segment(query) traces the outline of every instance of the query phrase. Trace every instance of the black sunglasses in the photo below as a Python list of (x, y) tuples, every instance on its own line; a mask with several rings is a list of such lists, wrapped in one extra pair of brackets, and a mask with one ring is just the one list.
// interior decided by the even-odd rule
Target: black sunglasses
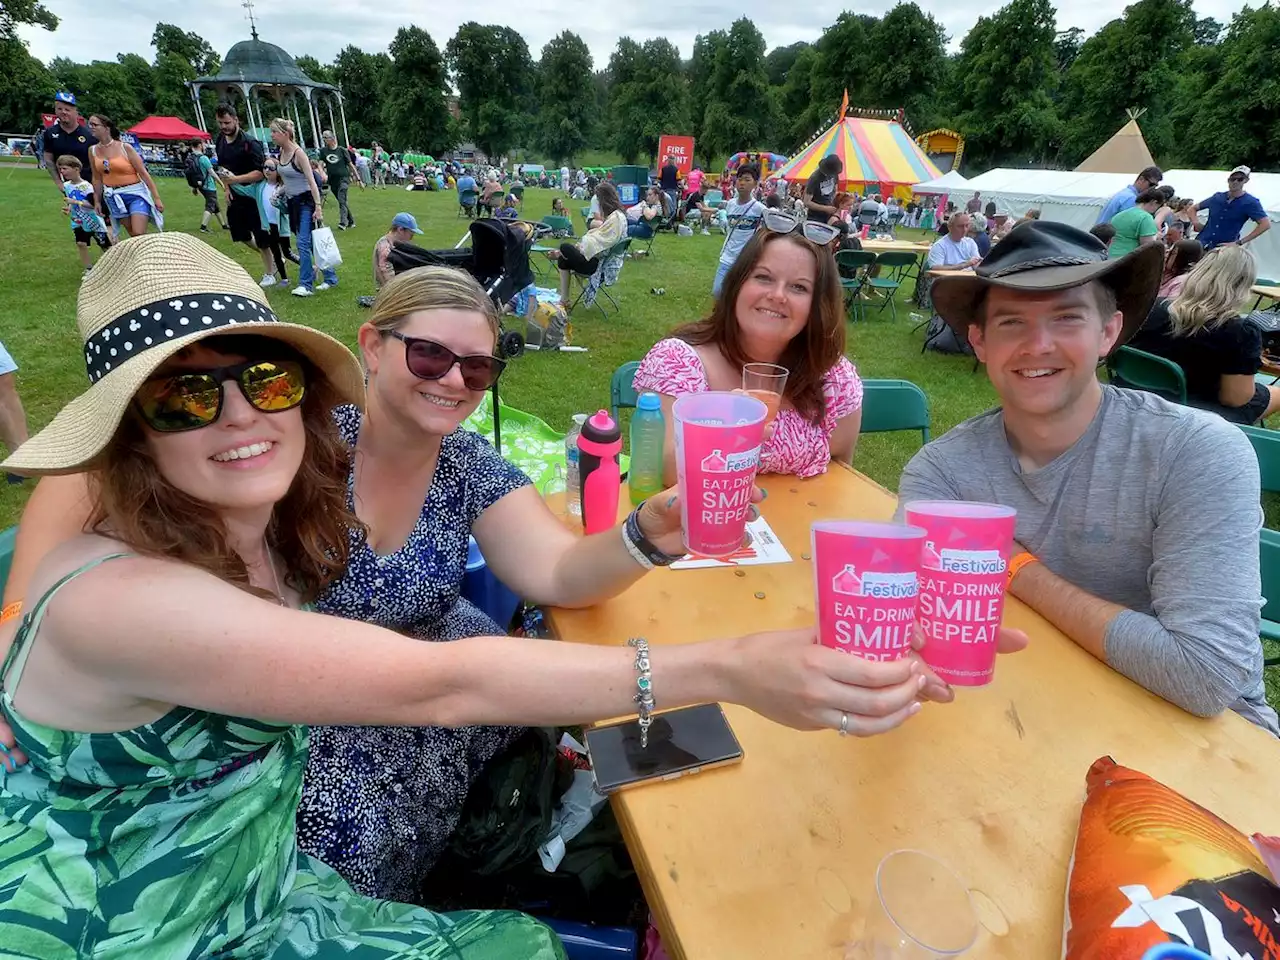
[(305, 375), (301, 364), (293, 361), (251, 361), (235, 365), (159, 376), (145, 381), (134, 396), (134, 404), (145, 423), (158, 432), (180, 432), (209, 426), (218, 420), (224, 405), (223, 384), (230, 379), (236, 381), (244, 397), (255, 409), (267, 413), (283, 412), (301, 405), (306, 393)]
[(447, 347), (433, 340), (407, 336), (397, 331), (389, 331), (389, 335), (405, 343), (406, 368), (417, 378), (432, 381), (442, 379), (457, 363), (466, 388), (475, 391), (485, 391), (496, 383), (506, 366), (506, 361), (491, 355), (458, 355)]

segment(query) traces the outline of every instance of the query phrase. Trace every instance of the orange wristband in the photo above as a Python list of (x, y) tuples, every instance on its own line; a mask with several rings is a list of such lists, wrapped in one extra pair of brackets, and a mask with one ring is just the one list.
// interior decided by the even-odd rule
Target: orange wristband
[(0, 623), (5, 623), (19, 616), (23, 608), (23, 603), (20, 599), (5, 605), (0, 610)]
[(1032, 563), (1039, 562), (1039, 558), (1026, 550), (1014, 556), (1009, 562), (1008, 567), (1008, 582), (1011, 584), (1014, 578), (1021, 569), (1027, 565)]

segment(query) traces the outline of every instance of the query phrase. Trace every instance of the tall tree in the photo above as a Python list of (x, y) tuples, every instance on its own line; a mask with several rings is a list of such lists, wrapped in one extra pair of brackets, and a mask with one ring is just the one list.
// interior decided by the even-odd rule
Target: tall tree
[(813, 69), (818, 57), (816, 50), (811, 46), (802, 51), (790, 68), (778, 95), (777, 145), (782, 153), (789, 153), (813, 133), (813, 124), (809, 118), (811, 103), (811, 89)]
[(367, 146), (375, 140), (385, 143), (385, 130), (382, 119), (382, 87), (384, 75), (392, 62), (386, 53), (370, 54), (353, 45), (348, 45), (336, 56), (333, 67), (334, 81), (342, 93), (352, 143)]
[(716, 51), (709, 96), (705, 108), (703, 138), (706, 142), (704, 151), (712, 155), (725, 155), (736, 151), (766, 148), (765, 138), (773, 129), (768, 79), (764, 63), (765, 40), (752, 21), (744, 17), (735, 21)]
[(1064, 132), (1062, 161), (1073, 166), (1095, 149), (1124, 123), (1126, 107), (1146, 107), (1142, 131), (1155, 157), (1174, 147), (1176, 140), (1171, 118), (1180, 59), (1191, 44), (1195, 17), (1189, 0), (1139, 0), (1125, 8), (1123, 18), (1111, 21), (1085, 43), (1067, 74), (1061, 113), (1072, 120)]
[(485, 153), (495, 159), (518, 143), (527, 131), (527, 120), (532, 113), (535, 73), (532, 59), (524, 38), (510, 27), (467, 22), (463, 24), (445, 47), (447, 63), (459, 96), (459, 105), (475, 143)]
[(16, 37), (0, 38), (0, 129), (22, 132), (34, 131), (39, 123), (41, 113), (48, 110), (54, 90), (54, 80), (48, 69), (29, 53), (25, 43)]
[(1073, 27), (1063, 31), (1058, 31), (1054, 43), (1055, 57), (1058, 70), (1064, 72), (1069, 69), (1079, 55), (1084, 39), (1084, 29), (1077, 27)]
[(156, 112), (156, 86), (152, 66), (141, 56), (131, 53), (117, 55), (117, 59), (128, 80), (130, 86), (146, 113)]
[(677, 48), (664, 38), (646, 40), (642, 46), (627, 37), (622, 37), (610, 61), (610, 115), (613, 145), (628, 162), (644, 156), (653, 164), (661, 135), (685, 133), (689, 127), (687, 83), (681, 69), (682, 65)]
[(690, 133), (695, 139), (695, 149), (706, 164), (710, 165), (710, 148), (706, 136), (705, 121), (708, 107), (714, 99), (714, 76), (719, 53), (727, 41), (727, 33), (722, 30), (715, 30), (695, 37), (691, 58), (685, 70), (690, 108)]
[(1057, 80), (1055, 12), (1050, 0), (1013, 0), (990, 17), (981, 17), (963, 41), (955, 73), (959, 89), (957, 124), (966, 133), (966, 159), (979, 166), (997, 163), (1040, 165), (1050, 159), (1060, 129), (1052, 96)]
[(181, 57), (189, 63), (199, 76), (211, 75), (217, 72), (221, 64), (220, 56), (215, 52), (208, 42), (193, 31), (184, 31), (178, 26), (161, 22), (156, 25), (151, 42), (157, 53), (157, 60), (166, 53), (172, 53)]
[(132, 125), (147, 115), (144, 105), (131, 84), (128, 72), (118, 63), (103, 60), (81, 65), (60, 57), (50, 61), (49, 71), (60, 90), (67, 90), (76, 96), (83, 114), (100, 113), (108, 116), (122, 128)]
[(790, 70), (803, 51), (811, 49), (811, 45), (803, 40), (786, 46), (776, 47), (769, 52), (765, 59), (765, 68), (770, 86), (781, 86), (785, 83)]
[[(1188, 59), (1192, 64), (1203, 64), (1201, 76), (1205, 92), (1198, 98), (1190, 127), (1179, 123), (1179, 141), (1192, 149), (1192, 156), (1186, 159), (1217, 167), (1231, 167), (1243, 161), (1255, 166), (1274, 166), (1280, 159), (1280, 91), (1276, 79), (1280, 74), (1280, 10), (1267, 3), (1254, 10), (1247, 6), (1234, 16), (1222, 43), (1206, 42), (1194, 47)], [(1196, 92), (1184, 87), (1186, 93)]]
[(448, 90), (444, 61), (436, 44), (426, 31), (416, 26), (400, 27), (389, 47), (391, 62), (382, 77), (382, 117), (391, 148), (399, 150), (421, 150), (431, 153), (448, 151), (456, 144), (450, 142), (451, 121), (445, 100)]
[(1193, 38), (1195, 43), (1201, 45), (1212, 45), (1217, 44), (1221, 36), (1223, 29), (1222, 23), (1213, 17), (1205, 17), (1196, 20), (1193, 29)]
[(33, 25), (52, 31), (58, 26), (59, 18), (36, 0), (0, 0), (0, 42), (16, 38), (16, 28), (21, 25)]
[(798, 124), (805, 132), (804, 139), (816, 132), (820, 126), (835, 117), (844, 92), (848, 91), (851, 105), (858, 106), (868, 105), (869, 82), (872, 75), (883, 67), (888, 57), (872, 45), (879, 21), (874, 16), (845, 11), (831, 26), (826, 28), (816, 46), (816, 58), (812, 67), (809, 104)]
[(867, 101), (857, 105), (875, 108), (903, 108), (916, 129), (923, 131), (933, 126), (939, 112), (936, 103), (936, 92), (942, 90), (947, 58), (945, 47), (947, 38), (943, 26), (931, 15), (925, 14), (915, 2), (900, 2), (885, 14), (872, 33), (872, 43), (877, 50), (892, 50), (894, 55), (885, 59), (868, 80), (866, 91)]
[(296, 65), (310, 78), (321, 83), (334, 84), (333, 68), (320, 63), (315, 57), (308, 55), (303, 55), (295, 58)]
[[(158, 56), (153, 70), (154, 88), (154, 111), (161, 115), (176, 115), (194, 124), (196, 119), (187, 83), (198, 75), (190, 62), (174, 52), (166, 52)], [(205, 104), (205, 121), (210, 124), (214, 123), (214, 118)]]
[(540, 77), (537, 139), (540, 147), (556, 162), (570, 162), (588, 143), (596, 118), (596, 97), (593, 62), (589, 49), (581, 37), (566, 30), (544, 45), (539, 64)]

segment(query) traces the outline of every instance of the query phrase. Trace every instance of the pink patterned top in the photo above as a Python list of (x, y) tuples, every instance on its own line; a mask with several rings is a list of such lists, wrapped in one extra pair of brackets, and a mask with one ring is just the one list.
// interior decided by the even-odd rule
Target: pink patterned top
[[(774, 435), (762, 451), (761, 472), (811, 477), (824, 473), (831, 458), (830, 437), (839, 421), (861, 407), (863, 396), (862, 383), (853, 364), (845, 356), (824, 376), (825, 416), (816, 426), (792, 409), (781, 409), (776, 420)], [(694, 347), (682, 340), (670, 338), (658, 342), (643, 359), (633, 381), (636, 391), (651, 391), (674, 397), (709, 390), (705, 369)]]

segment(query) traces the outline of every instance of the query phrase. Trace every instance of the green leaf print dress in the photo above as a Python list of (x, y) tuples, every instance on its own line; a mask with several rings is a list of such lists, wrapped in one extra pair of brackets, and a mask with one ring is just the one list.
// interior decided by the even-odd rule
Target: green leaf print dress
[(58, 582), (24, 618), (0, 675), (7, 680), (0, 707), (31, 763), (15, 773), (0, 772), (0, 956), (39, 960), (182, 960), (186, 958), (306, 958), (310, 960), (558, 960), (564, 956), (557, 937), (537, 922), (518, 913), (472, 911), (446, 914), (358, 895), (330, 868), (297, 852), (294, 823), (305, 762), (306, 728), (224, 716), (178, 707), (151, 724), (119, 733), (75, 733), (52, 729), (22, 718), (11, 699), (48, 602), (65, 582), (117, 554), (83, 566)]

